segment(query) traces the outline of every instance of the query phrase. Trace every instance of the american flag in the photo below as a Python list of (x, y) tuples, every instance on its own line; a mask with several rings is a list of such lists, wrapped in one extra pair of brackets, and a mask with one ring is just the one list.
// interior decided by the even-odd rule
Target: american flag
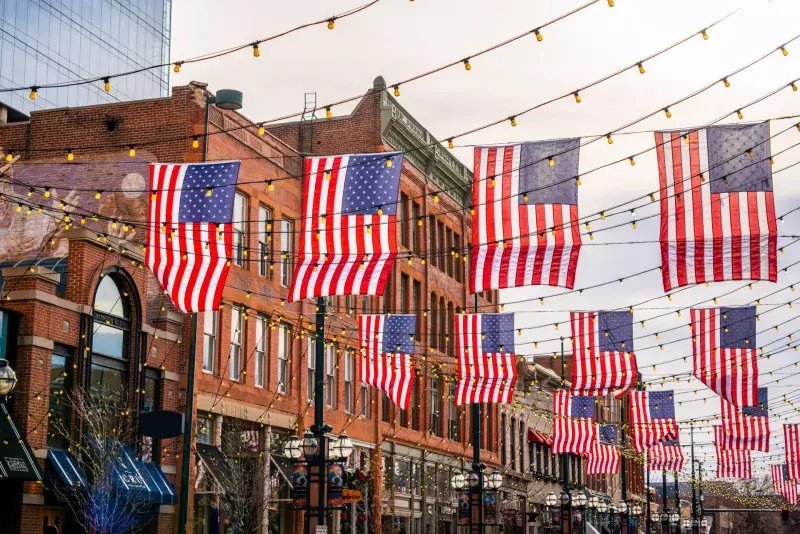
[(776, 493), (781, 495), (791, 504), (798, 504), (798, 494), (797, 481), (788, 479), (788, 472), (786, 464), (780, 464), (778, 465), (772, 465), (771, 470), (773, 482), (773, 488)]
[(361, 363), (361, 373), (362, 381), (385, 392), (392, 401), (402, 409), (408, 410), (415, 377), (413, 365), (414, 341), (416, 315), (359, 315), (359, 336), (362, 356)]
[(534, 285), (573, 287), (581, 242), (577, 205), (578, 149), (581, 139), (568, 139), (476, 148), (474, 153), (473, 227), (470, 292), (475, 293), (490, 289)]
[(720, 398), (722, 423), (721, 444), (725, 449), (769, 451), (769, 442), (770, 434), (768, 410), (768, 395), (767, 388), (758, 388), (758, 405), (739, 408)]
[(240, 161), (196, 164), (150, 164), (150, 186), (151, 194), (148, 209), (148, 230), (145, 261), (174, 305), (184, 312), (216, 311), (219, 307), (233, 252), (232, 218), (235, 192)]
[(627, 311), (601, 311), (599, 312), (571, 312), (570, 317), (573, 353), (573, 366), (572, 389), (583, 394), (604, 396), (613, 391), (618, 397), (631, 388), (637, 380), (637, 369), (633, 346), (633, 337), (632, 314)]
[(618, 473), (620, 458), (619, 450), (617, 446), (619, 442), (619, 427), (615, 424), (600, 424), (597, 433), (598, 441), (593, 444), (587, 456), (587, 474), (612, 473)]
[(655, 133), (660, 184), (662, 274), (665, 291), (692, 284), (728, 280), (777, 280), (777, 231), (772, 188), (772, 173), (770, 163), (769, 123), (716, 126), (694, 131), (668, 131)]
[(692, 328), (694, 376), (727, 401), (736, 406), (753, 406), (758, 404), (758, 374), (756, 340), (756, 307), (745, 307), (733, 308), (723, 307), (718, 308), (690, 310)]
[(723, 429), (719, 426), (714, 426), (714, 436), (717, 459), (717, 478), (752, 478), (752, 459), (750, 450), (735, 450), (725, 448), (723, 444)]
[(679, 437), (674, 405), (673, 391), (631, 391), (630, 396), (630, 404), (632, 436), (636, 452), (641, 452), (663, 441), (675, 440)]
[(595, 397), (573, 395), (570, 391), (562, 389), (556, 389), (553, 394), (554, 404), (553, 437), (553, 453), (590, 453), (591, 449), (598, 441), (597, 427), (595, 421)]
[(647, 449), (648, 461), (648, 469), (652, 471), (672, 471), (677, 472), (683, 469), (685, 458), (681, 445), (677, 439), (670, 439), (659, 443)]
[(788, 480), (800, 481), (800, 424), (784, 424), (785, 451), (786, 457), (786, 462), (788, 470)]
[(315, 157), (306, 159), (303, 195), (303, 214), (300, 248), (289, 295), (290, 302), (305, 298), (335, 295), (382, 295), (397, 251), (396, 234), (398, 192), (403, 158), (402, 152)]
[(514, 313), (504, 314), (459, 314), (454, 317), (456, 342), (458, 354), (458, 366), (459, 380), (456, 395), (455, 404), (460, 405), (472, 403), (510, 403), (517, 377), (514, 335)]

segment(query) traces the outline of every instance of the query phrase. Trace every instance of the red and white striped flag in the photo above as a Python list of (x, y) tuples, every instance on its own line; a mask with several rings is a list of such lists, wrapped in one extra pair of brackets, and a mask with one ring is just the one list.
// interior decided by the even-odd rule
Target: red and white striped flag
[(797, 481), (787, 479), (788, 474), (786, 464), (780, 464), (778, 465), (772, 465), (771, 470), (773, 482), (773, 488), (775, 492), (783, 496), (789, 503), (794, 505), (798, 504), (798, 485)]
[(553, 411), (555, 416), (553, 422), (553, 453), (590, 453), (592, 449), (598, 442), (598, 435), (595, 420), (595, 397), (576, 395), (567, 390), (557, 388), (553, 393)]
[(677, 472), (683, 469), (685, 458), (684, 454), (678, 440), (668, 440), (657, 444), (647, 449), (648, 463), (648, 469), (652, 471), (670, 471)]
[(148, 228), (145, 261), (174, 305), (184, 312), (218, 311), (233, 254), (233, 241), (232, 226), (234, 197), (240, 161), (197, 164), (168, 164), (156, 163), (150, 165), (150, 198), (148, 210)]
[(392, 401), (402, 409), (407, 410), (411, 400), (411, 393), (415, 378), (413, 365), (415, 323), (416, 315), (368, 315), (359, 315), (359, 335), (362, 356), (361, 363), (361, 381), (384, 391)]
[(633, 350), (633, 336), (632, 315), (629, 311), (609, 312), (570, 312), (573, 354), (573, 367), (572, 390), (583, 394), (603, 396), (613, 392), (619, 397), (634, 386), (638, 375), (635, 356)]
[(800, 424), (784, 424), (785, 451), (788, 477), (789, 480), (800, 481)]
[(569, 139), (498, 146), (476, 147), (474, 154), (473, 221), (472, 254), (470, 276), (470, 293), (476, 293), (490, 289), (534, 285), (573, 287), (581, 243), (577, 199), (578, 158), (580, 139)]
[(636, 452), (641, 452), (663, 441), (675, 440), (679, 438), (678, 426), (675, 414), (673, 391), (660, 391), (656, 392), (640, 391), (630, 391), (630, 407), (632, 438)]
[(303, 214), (300, 248), (289, 295), (290, 302), (305, 298), (335, 295), (382, 295), (398, 249), (396, 241), (397, 207), (400, 177), (403, 160), (403, 153), (377, 153), (315, 157), (306, 159), (303, 193)]
[(455, 405), (476, 403), (511, 403), (517, 376), (514, 334), (514, 313), (505, 314), (457, 314), (454, 318), (455, 333), (458, 356), (458, 366), (459, 380), (456, 394)]
[(714, 126), (694, 131), (677, 131), (655, 132), (660, 185), (662, 276), (665, 291), (692, 284), (729, 280), (777, 280), (777, 230), (773, 196), (768, 121), (759, 124)]
[(619, 442), (619, 432), (617, 424), (599, 424), (598, 432), (598, 441), (594, 443), (587, 455), (587, 465), (586, 470), (587, 474), (614, 473), (618, 472), (620, 460), (620, 454), (617, 446)]
[(756, 307), (728, 308), (727, 307), (706, 309), (691, 309), (694, 373), (698, 379), (724, 399), (735, 406), (754, 406), (758, 404), (758, 373), (756, 339)]
[(721, 444), (724, 449), (769, 451), (769, 443), (770, 433), (768, 411), (768, 395), (767, 388), (758, 388), (758, 405), (738, 408), (720, 398), (722, 423)]
[(752, 478), (752, 462), (750, 450), (737, 450), (727, 449), (723, 447), (722, 429), (719, 425), (714, 427), (715, 445), (717, 460), (717, 478)]

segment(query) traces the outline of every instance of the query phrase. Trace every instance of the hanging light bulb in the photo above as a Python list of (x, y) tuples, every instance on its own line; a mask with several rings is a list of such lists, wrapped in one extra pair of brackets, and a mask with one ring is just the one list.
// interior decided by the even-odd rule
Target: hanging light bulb
[(607, 143), (610, 144), (608, 145), (613, 144), (613, 140), (610, 133), (606, 135)]
[(539, 29), (535, 29), (534, 32), (535, 35), (538, 42), (539, 42), (543, 41), (543, 37), (540, 32)]
[(208, 187), (206, 191), (206, 197), (211, 197), (213, 194), (213, 189), (210, 187)]
[(48, 187), (45, 187), (44, 194), (43, 193), (44, 198), (50, 198), (51, 192), (49, 185)]
[(136, 154), (134, 145), (130, 145), (129, 150), (129, 156), (131, 157), (135, 157)]
[(780, 49), (783, 55), (784, 56), (788, 56), (789, 52), (788, 51), (785, 47), (786, 46), (781, 46)]
[(470, 58), (467, 58), (463, 60), (464, 67), (467, 71), (471, 70), (471, 65), (469, 59)]
[(272, 191), (274, 191), (274, 185), (271, 179), (270, 181), (267, 181), (267, 190), (271, 192)]
[(629, 157), (630, 166), (635, 166), (636, 164), (635, 160), (633, 156)]
[(394, 85), (393, 88), (394, 89), (393, 93), (395, 97), (399, 97), (400, 96), (400, 92), (399, 85)]
[(448, 142), (448, 147), (449, 149), (453, 149), (454, 147), (454, 143), (452, 138), (451, 138), (447, 140)]
[(728, 77), (726, 77), (722, 79), (722, 81), (725, 87), (727, 88), (731, 85), (727, 78)]
[(665, 114), (668, 119), (672, 117), (672, 114), (669, 108), (664, 108), (664, 110)]
[(392, 157), (386, 157), (385, 161), (385, 165), (387, 168), (391, 168), (393, 165), (391, 158)]
[(199, 147), (199, 138), (198, 136), (194, 136), (192, 141), (192, 145), (190, 146), (195, 149)]
[(642, 63), (638, 63), (638, 69), (640, 73), (641, 74), (645, 74), (645, 69)]
[(792, 82), (790, 85), (793, 91), (798, 91), (798, 87), (795, 82)]
[(331, 119), (332, 117), (332, 112), (330, 107), (329, 106), (325, 108), (326, 114), (326, 119)]
[(706, 29), (705, 29), (701, 31), (702, 38), (705, 40), (708, 40), (709, 37)]
[(181, 70), (181, 62), (175, 62), (174, 65), (173, 69), (174, 73), (179, 73)]
[(73, 161), (74, 159), (74, 155), (72, 150), (70, 149), (68, 149), (66, 153), (67, 160), (69, 161)]
[(260, 52), (258, 43), (253, 43), (252, 47), (253, 49), (253, 56), (257, 58), (260, 57)]
[(333, 30), (335, 26), (335, 18), (332, 18), (328, 20), (327, 26), (329, 30)]
[(581, 103), (581, 98), (579, 94), (580, 93), (576, 91), (575, 93), (574, 91), (574, 98), (576, 102), (577, 103)]
[(103, 79), (104, 84), (104, 88), (105, 92), (110, 92), (111, 90), (110, 78), (107, 77)]
[(35, 86), (34, 86), (30, 88), (29, 98), (32, 100), (35, 100), (37, 96), (37, 94), (39, 87)]
[(739, 120), (742, 120), (744, 118), (743, 114), (741, 110), (737, 110), (737, 116)]
[(509, 120), (511, 126), (514, 127), (517, 125), (515, 117), (510, 117)]
[(101, 190), (97, 190), (94, 196), (95, 199), (100, 200), (102, 196), (102, 192)]
[(575, 180), (575, 185), (577, 186), (581, 186), (582, 183), (580, 178), (578, 175)]
[(265, 127), (262, 125), (264, 124), (260, 124), (258, 128), (258, 135), (260, 136), (264, 136), (265, 134)]

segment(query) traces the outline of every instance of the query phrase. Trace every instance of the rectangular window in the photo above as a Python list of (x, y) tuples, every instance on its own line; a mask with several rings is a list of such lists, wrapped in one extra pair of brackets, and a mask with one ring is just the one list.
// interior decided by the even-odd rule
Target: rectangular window
[(215, 426), (215, 420), (212, 414), (198, 412), (197, 418), (198, 422), (198, 428), (196, 438), (197, 442), (212, 445), (214, 444)]
[(454, 259), (453, 242), (453, 234), (452, 229), (446, 228), (445, 232), (446, 253), (446, 272), (449, 276), (454, 277), (453, 268)]
[(525, 472), (525, 461), (524, 446), (525, 440), (524, 425), (522, 420), (520, 420), (519, 425), (519, 472)]
[(259, 275), (268, 279), (272, 279), (273, 267), (272, 237), (273, 213), (271, 209), (261, 205), (259, 208)]
[(233, 305), (231, 315), (231, 331), (230, 354), (228, 367), (230, 380), (238, 381), (240, 367), (242, 346), (242, 316), (240, 308)]
[(381, 417), (383, 422), (390, 422), (390, 404), (389, 399), (385, 392), (381, 391), (380, 393), (381, 397)]
[(466, 258), (466, 252), (463, 250), (461, 250), (461, 236), (455, 232), (453, 235), (453, 246), (457, 255), (454, 258), (454, 276), (457, 282), (462, 282), (463, 264), (463, 258)]
[(422, 286), (421, 282), (415, 280), (413, 281), (412, 306), (412, 312), (416, 314), (415, 329), (415, 340), (420, 342), (421, 338), (422, 310), (423, 304), (421, 300)]
[(441, 436), (440, 413), (440, 405), (441, 395), (439, 387), (439, 378), (431, 378), (430, 383), (430, 429), (433, 435)]
[(550, 474), (549, 464), (550, 466), (550, 450), (549, 446), (541, 445), (540, 448), (540, 454), (537, 460), (537, 469), (538, 467), (538, 462), (541, 461), (541, 471), (545, 476)]
[(315, 380), (316, 358), (316, 338), (309, 336), (308, 339), (307, 362), (307, 399), (309, 403), (313, 403), (315, 395)]
[(326, 403), (328, 407), (335, 408), (337, 399), (336, 362), (335, 359), (335, 347), (329, 344), (326, 348)]
[(290, 287), (292, 276), (292, 259), (293, 251), (294, 229), (294, 222), (285, 218), (281, 220), (281, 229), (280, 244), (282, 253), (281, 268), (281, 285), (284, 287)]
[(233, 221), (233, 237), (234, 259), (234, 265), (243, 266), (244, 256), (244, 250), (246, 246), (247, 203), (246, 197), (236, 191), (234, 199)]
[(71, 393), (71, 384), (73, 365), (72, 350), (58, 344), (55, 344), (51, 360), (50, 385), (47, 444), (50, 447), (65, 448), (69, 447), (69, 439), (71, 432), (71, 412), (65, 397)]
[(512, 417), (511, 419), (510, 440), (510, 448), (511, 470), (516, 471), (517, 460), (516, 439), (516, 419)]
[(409, 313), (410, 304), (409, 299), (409, 293), (410, 277), (405, 274), (401, 274), (400, 287), (400, 304), (402, 313)]
[(266, 347), (268, 347), (269, 319), (265, 316), (259, 314), (256, 324), (256, 332), (255, 369), (255, 373), (254, 382), (256, 387), (263, 387), (265, 382), (266, 360)]
[(215, 369), (216, 345), (217, 330), (218, 326), (219, 316), (217, 311), (208, 311), (203, 313), (204, 331), (203, 358), (203, 371), (213, 373)]
[(452, 440), (459, 440), (459, 432), (457, 408), (455, 404), (456, 388), (456, 384), (452, 381), (449, 385), (448, 398), (448, 438)]
[(528, 441), (528, 472), (533, 471), (533, 467), (535, 466), (535, 445), (533, 441)]
[(370, 417), (371, 398), (370, 394), (369, 387), (366, 383), (362, 382), (361, 385), (361, 415), (366, 418)]
[(428, 227), (429, 225), (428, 253), (428, 260), (432, 266), (437, 266), (437, 243), (436, 224), (436, 220), (434, 216), (429, 216)]
[(361, 303), (361, 311), (362, 315), (369, 314), (371, 313), (370, 301), (370, 297), (366, 296), (362, 296)]
[(419, 419), (419, 404), (418, 379), (416, 379), (413, 384), (412, 389), (410, 405), (410, 410), (411, 428), (414, 430), (420, 430)]
[(281, 324), (278, 328), (279, 332), (278, 345), (278, 376), (277, 391), (282, 394), (286, 394), (288, 390), (288, 382), (289, 366), (288, 362), (290, 353), (291, 339), (288, 328)]
[(445, 227), (444, 223), (441, 221), (437, 221), (437, 227), (438, 231), (437, 236), (438, 241), (437, 244), (438, 251), (437, 264), (438, 268), (444, 272), (446, 268), (445, 265), (447, 252), (446, 248)]
[(541, 444), (534, 444), (535, 462), (535, 471), (538, 473), (542, 473), (542, 462), (543, 448)]
[(398, 214), (397, 214), (400, 220), (400, 244), (404, 247), (409, 248), (409, 223), (408, 219), (409, 199), (408, 195), (401, 192)]
[(504, 412), (501, 416), (501, 426), (500, 433), (503, 438), (502, 439), (500, 444), (501, 452), (501, 464), (505, 466), (507, 461), (507, 457), (506, 446), (505, 441), (507, 433), (506, 422), (506, 416)]
[(349, 317), (354, 317), (354, 296), (349, 294), (345, 296), (345, 314)]
[(423, 219), (421, 218), (420, 209), (420, 204), (413, 202), (411, 205), (411, 216), (412, 220), (410, 221), (411, 227), (411, 246), (413, 251), (418, 254), (421, 254), (421, 246), (420, 239), (422, 228)]
[(354, 376), (354, 354), (349, 350), (345, 352), (344, 359), (345, 359), (344, 380), (344, 410), (349, 413), (353, 410), (354, 398), (354, 390), (353, 386)]

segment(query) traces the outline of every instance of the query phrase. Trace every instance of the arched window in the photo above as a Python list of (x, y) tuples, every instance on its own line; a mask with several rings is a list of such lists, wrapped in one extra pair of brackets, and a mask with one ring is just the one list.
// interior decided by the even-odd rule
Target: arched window
[(132, 317), (130, 299), (124, 287), (124, 281), (117, 274), (109, 274), (102, 277), (95, 294), (93, 310), (92, 344), (91, 342), (92, 357), (90, 391), (91, 395), (102, 395), (110, 400), (121, 404), (125, 402), (129, 376)]

